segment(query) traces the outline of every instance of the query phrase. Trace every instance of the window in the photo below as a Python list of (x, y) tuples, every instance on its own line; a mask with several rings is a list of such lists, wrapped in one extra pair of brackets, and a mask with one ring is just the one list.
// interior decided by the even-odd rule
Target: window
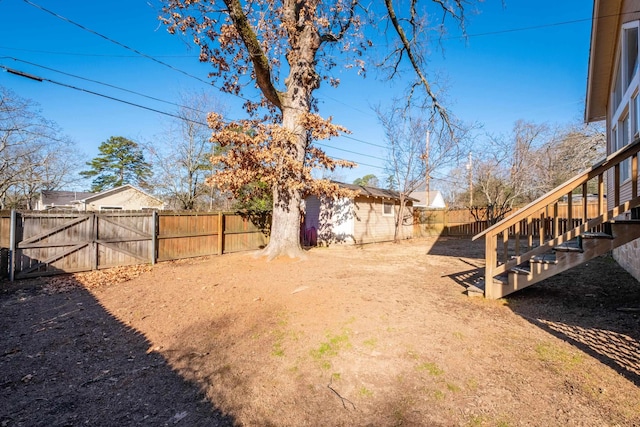
[(625, 71), (625, 91), (630, 86), (638, 68), (638, 27), (633, 27), (624, 29), (624, 38), (623, 42)]
[(633, 116), (632, 123), (632, 134), (634, 139), (640, 135), (640, 97), (637, 92), (632, 99), (632, 112)]
[(387, 202), (383, 202), (383, 216), (393, 216), (394, 214), (394, 205), (391, 203)]
[(124, 209), (120, 206), (100, 206), (100, 209), (101, 211), (106, 210), (120, 210)]
[[(613, 107), (611, 119), (611, 143), (609, 148), (613, 151), (617, 151), (629, 144), (632, 140), (640, 135), (640, 106), (639, 83), (640, 79), (638, 71), (639, 67), (639, 28), (640, 20), (623, 24), (622, 29), (613, 85), (611, 89), (611, 100)], [(631, 168), (630, 159), (626, 159), (620, 166), (620, 178), (622, 182), (631, 179)]]
[[(619, 149), (623, 148), (630, 143), (629, 128), (629, 115), (626, 115), (622, 121), (620, 127), (622, 135), (618, 139)], [(624, 160), (620, 165), (620, 175), (621, 183), (631, 178), (631, 158)]]
[(628, 109), (631, 99), (631, 94), (637, 93), (638, 81), (639, 56), (638, 52), (639, 46), (639, 21), (623, 24), (619, 51), (617, 61), (615, 65), (615, 71), (611, 97), (613, 108), (612, 112), (614, 116), (611, 123), (616, 123), (621, 115), (622, 110)]
[(613, 104), (616, 110), (619, 107), (622, 101), (623, 94), (622, 87), (622, 67), (618, 66), (615, 79), (614, 87), (613, 100)]
[[(612, 130), (612, 135), (611, 146), (613, 151), (618, 151), (630, 143), (630, 130), (629, 126), (630, 122), (629, 116), (627, 113), (617, 124)], [(623, 182), (631, 178), (631, 168), (630, 159), (627, 159), (620, 164), (620, 180)]]

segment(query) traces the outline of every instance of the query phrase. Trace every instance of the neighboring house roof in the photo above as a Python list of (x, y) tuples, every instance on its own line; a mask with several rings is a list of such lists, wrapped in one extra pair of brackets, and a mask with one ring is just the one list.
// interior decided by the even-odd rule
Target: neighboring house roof
[(81, 201), (85, 203), (88, 203), (94, 200), (102, 198), (111, 194), (117, 193), (128, 189), (132, 189), (137, 191), (149, 197), (154, 199), (160, 203), (164, 203), (162, 200), (145, 192), (142, 190), (130, 184), (125, 184), (125, 185), (111, 189), (103, 191), (99, 193), (89, 193), (89, 196), (85, 197)]
[(40, 203), (40, 209), (47, 209), (47, 208), (71, 206), (75, 203), (77, 203), (84, 198), (93, 195), (94, 193), (87, 192), (69, 191), (44, 190), (41, 192)]
[(606, 0), (595, 0), (594, 3), (591, 38), (590, 55), (589, 59), (585, 114), (585, 122), (592, 122), (606, 119), (606, 110), (609, 98), (609, 87), (614, 69), (615, 54), (622, 2)]
[[(396, 200), (400, 200), (400, 193), (392, 190), (383, 189), (374, 187), (358, 185), (354, 184), (349, 184), (338, 182), (334, 182), (344, 188), (350, 189), (351, 190), (358, 191), (361, 196), (377, 198), (384, 198)], [(412, 197), (406, 196), (405, 200), (414, 202), (418, 200)]]
[(427, 193), (427, 191), (416, 191), (410, 194), (411, 196), (417, 199), (413, 206), (422, 207), (445, 208), (446, 206), (444, 199), (440, 191), (435, 191), (431, 191)]

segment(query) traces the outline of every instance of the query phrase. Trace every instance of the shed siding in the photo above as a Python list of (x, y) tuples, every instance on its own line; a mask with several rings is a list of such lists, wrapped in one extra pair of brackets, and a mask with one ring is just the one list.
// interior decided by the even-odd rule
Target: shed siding
[[(383, 202), (389, 202), (394, 203), (392, 200), (375, 199), (359, 197), (355, 201), (355, 212), (354, 235), (357, 243), (369, 243), (394, 240), (395, 230), (395, 219), (398, 214), (399, 204), (395, 202), (394, 214), (393, 216), (383, 216)], [(406, 207), (404, 216), (408, 218), (403, 225), (404, 236), (408, 237), (412, 237), (413, 227), (412, 222), (411, 207)]]
[(317, 235), (317, 242), (322, 245), (341, 243), (351, 244), (355, 242), (353, 230), (354, 224), (353, 204), (351, 200), (344, 198), (336, 200), (328, 197), (321, 199), (315, 196), (308, 196), (305, 200), (305, 231), (315, 228)]

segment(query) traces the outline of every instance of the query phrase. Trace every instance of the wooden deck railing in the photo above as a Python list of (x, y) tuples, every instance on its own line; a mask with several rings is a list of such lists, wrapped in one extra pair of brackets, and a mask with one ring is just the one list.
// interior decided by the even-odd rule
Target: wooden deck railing
[[(495, 277), (505, 273), (522, 263), (588, 231), (599, 231), (602, 224), (631, 209), (640, 205), (640, 195), (638, 191), (638, 154), (640, 150), (640, 138), (595, 165), (527, 205), (513, 214), (473, 237), (473, 241), (485, 236), (485, 258), (486, 262), (485, 281), (485, 295), (490, 299)], [(597, 197), (598, 209), (597, 216), (589, 218), (587, 211), (589, 181), (597, 185)], [(613, 209), (607, 210), (605, 198), (605, 176), (609, 170), (613, 170), (613, 194), (606, 196), (613, 199)], [(567, 197), (569, 217), (564, 227), (558, 215), (558, 203), (563, 197)], [(621, 164), (630, 158), (631, 183), (621, 183), (620, 178)], [(582, 206), (580, 218), (572, 218), (573, 206), (576, 189), (582, 198), (578, 201)], [(621, 185), (631, 185), (631, 198), (621, 203)], [(533, 224), (539, 228), (535, 233)]]

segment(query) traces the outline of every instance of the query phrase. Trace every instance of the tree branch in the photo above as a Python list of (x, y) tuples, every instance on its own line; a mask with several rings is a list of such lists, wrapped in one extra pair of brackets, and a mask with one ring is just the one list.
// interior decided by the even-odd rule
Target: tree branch
[(281, 96), (273, 84), (271, 76), (271, 70), (268, 59), (261, 47), (260, 43), (247, 18), (243, 11), (239, 0), (224, 0), (235, 28), (248, 51), (253, 65), (257, 83), (267, 100), (281, 110), (282, 106)]

